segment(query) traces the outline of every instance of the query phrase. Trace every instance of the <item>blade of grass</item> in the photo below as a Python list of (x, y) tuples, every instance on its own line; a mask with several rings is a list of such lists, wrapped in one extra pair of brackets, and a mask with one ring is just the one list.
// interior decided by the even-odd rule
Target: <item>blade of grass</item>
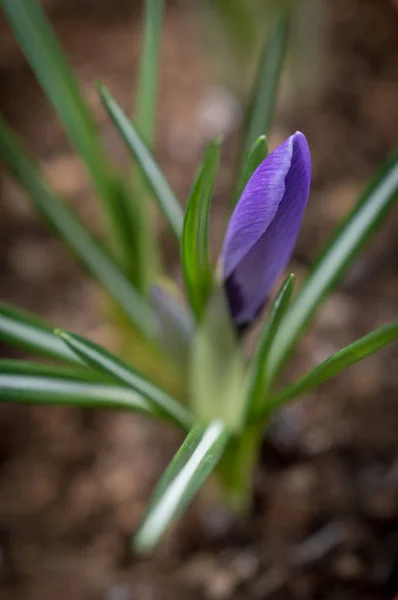
[(137, 552), (144, 553), (151, 551), (174, 519), (179, 516), (191, 501), (199, 489), (217, 465), (224, 451), (229, 436), (225, 426), (219, 421), (213, 421), (205, 425), (199, 424), (192, 429), (160, 480), (134, 541), (134, 547)]
[(105, 86), (101, 83), (97, 83), (99, 93), (104, 106), (115, 125), (125, 141), (128, 148), (136, 160), (141, 171), (159, 206), (166, 217), (171, 229), (178, 240), (181, 234), (183, 221), (183, 212), (181, 207), (171, 188), (161, 170), (155, 161), (151, 153), (132, 122), (122, 110)]
[(36, 166), (25, 152), (8, 126), (0, 117), (0, 155), (5, 165), (23, 188), (27, 191), (36, 207), (73, 252), (125, 313), (138, 330), (143, 333), (146, 338), (153, 338), (156, 334), (156, 326), (153, 313), (146, 302), (141, 299), (133, 287), (106, 253), (72, 212), (51, 190), (42, 178)]
[(348, 367), (364, 359), (375, 352), (398, 339), (398, 321), (384, 326), (368, 334), (339, 351), (320, 364), (284, 390), (270, 401), (265, 407), (264, 413), (270, 414), (269, 412), (276, 410), (286, 402), (315, 388), (336, 375)]
[(170, 419), (174, 421), (183, 429), (189, 430), (192, 425), (192, 419), (189, 411), (182, 406), (173, 398), (167, 393), (142, 375), (135, 371), (128, 365), (100, 346), (82, 337), (72, 333), (56, 330), (57, 334), (76, 355), (89, 366), (102, 372), (125, 384), (141, 395), (145, 397)]
[(241, 174), (237, 186), (235, 194), (235, 203), (238, 201), (247, 183), (251, 176), (268, 154), (268, 143), (265, 135), (261, 135), (255, 142), (248, 154), (242, 166)]
[(113, 245), (118, 245), (119, 229), (124, 227), (124, 221), (118, 210), (120, 197), (115, 176), (108, 161), (92, 117), (82, 96), (77, 82), (47, 18), (36, 0), (0, 0), (5, 15), (30, 65), (48, 98), (54, 107), (72, 142), (87, 166), (98, 194), (101, 199)]
[(338, 229), (327, 247), (318, 260), (288, 311), (277, 333), (270, 352), (268, 377), (271, 382), (279, 371), (297, 340), (310, 321), (314, 317), (319, 306), (325, 297), (342, 277), (347, 267), (354, 259), (370, 237), (396, 203), (398, 192), (398, 152), (388, 162), (381, 167), (362, 195), (354, 208)]
[(1, 401), (44, 405), (59, 405), (72, 406), (80, 408), (92, 408), (123, 409), (137, 411), (152, 417), (164, 418), (164, 413), (158, 410), (156, 406), (145, 397), (128, 388), (111, 384), (104, 381), (95, 381), (80, 380), (76, 375), (70, 377), (60, 371), (49, 374), (49, 367), (44, 367), (41, 375), (40, 369), (26, 362), (24, 370), (22, 364), (12, 364), (13, 361), (7, 361), (0, 360), (0, 395)]
[(279, 326), (288, 308), (293, 291), (295, 280), (294, 274), (290, 274), (286, 279), (280, 289), (272, 305), (268, 316), (263, 326), (249, 369), (247, 377), (247, 419), (254, 422), (258, 419), (266, 400), (269, 387), (267, 377), (267, 362), (271, 345), (274, 339)]
[(209, 219), (210, 209), (220, 152), (220, 138), (215, 138), (208, 146), (188, 199), (180, 244), (180, 252), (183, 275), (188, 298), (192, 309), (197, 318), (200, 319), (202, 312), (206, 305), (212, 287), (213, 277), (212, 268), (209, 253)]
[(3, 303), (0, 303), (0, 339), (10, 345), (21, 347), (34, 353), (58, 360), (65, 361), (71, 363), (81, 363), (80, 359), (54, 334), (53, 328), (49, 326), (34, 316)]

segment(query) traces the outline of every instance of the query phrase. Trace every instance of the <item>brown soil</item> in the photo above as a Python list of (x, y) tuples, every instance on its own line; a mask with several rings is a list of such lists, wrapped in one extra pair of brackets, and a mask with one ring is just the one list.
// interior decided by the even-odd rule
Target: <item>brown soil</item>
[[(183, 598), (216, 600), (392, 599), (398, 592), (398, 357), (396, 344), (352, 369), (310, 395), (286, 408), (267, 431), (260, 465), (256, 476), (253, 512), (245, 521), (233, 521), (219, 509), (204, 510), (198, 501), (149, 560), (131, 556), (128, 545), (154, 483), (177, 446), (178, 433), (135, 416), (70, 410), (0, 406), (0, 599), (5, 600), (98, 600), (178, 600)], [(313, 192), (292, 268), (301, 276), (334, 225), (347, 213), (367, 178), (394, 147), (398, 138), (398, 13), (384, 0), (329, 0), (330, 46), (324, 66), (320, 95), (311, 103), (288, 100), (280, 109), (272, 143), (298, 128), (309, 138), (314, 164)], [(0, 275), (2, 298), (37, 312), (57, 324), (104, 341), (108, 333), (96, 308), (95, 288), (36, 217), (21, 193), (3, 176), (1, 184)], [(197, 33), (188, 17), (172, 6), (167, 16), (163, 52), (158, 154), (181, 198), (187, 193), (204, 140), (213, 133), (212, 118), (220, 101), (211, 86), (217, 77), (207, 69), (208, 57), (200, 53)], [(394, 212), (321, 311), (284, 377), (290, 380), (340, 347), (381, 324), (397, 318), (398, 290), (398, 213)], [(116, 161), (126, 160), (124, 152), (98, 102), (90, 82), (100, 75), (126, 108), (129, 104), (138, 50), (140, 20), (129, 2), (87, 1), (61, 8), (53, 2), (52, 17)], [(4, 24), (1, 20), (0, 107), (41, 162), (56, 189), (70, 200), (94, 227), (101, 229), (88, 180)], [(227, 213), (225, 195), (231, 171), (234, 137), (226, 137), (231, 150), (225, 153), (214, 220), (214, 248), (219, 245)], [(221, 101), (225, 133), (236, 128), (234, 104)], [(175, 265), (175, 249), (168, 243), (168, 264)], [(10, 348), (1, 347), (2, 355), (11, 355)]]

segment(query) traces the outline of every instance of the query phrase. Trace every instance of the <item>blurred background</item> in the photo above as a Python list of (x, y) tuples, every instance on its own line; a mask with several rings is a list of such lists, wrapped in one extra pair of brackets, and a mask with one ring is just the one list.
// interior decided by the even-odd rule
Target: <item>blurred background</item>
[[(199, 500), (149, 560), (135, 559), (129, 553), (130, 535), (138, 523), (153, 485), (178, 444), (178, 434), (136, 416), (55, 408), (0, 407), (0, 600), (181, 600), (185, 598), (218, 600), (394, 598), (398, 591), (398, 349), (394, 344), (284, 410), (265, 434), (263, 455), (255, 481), (255, 500), (252, 513), (245, 521), (235, 522), (219, 509), (205, 510)], [(331, 231), (352, 206), (366, 181), (398, 143), (398, 6), (391, 0), (285, 0), (293, 12), (292, 36), (270, 139), (271, 149), (296, 129), (305, 132), (311, 148), (314, 172), (311, 198), (291, 268), (301, 278)], [(206, 140), (220, 132), (225, 140), (212, 219), (212, 245), (216, 255), (228, 216), (228, 197), (241, 132), (242, 114), (261, 48), (281, 0), (173, 0), (168, 1), (163, 36), (156, 153), (180, 199), (186, 198)], [(100, 317), (96, 288), (31, 209), (29, 202), (0, 169), (0, 298), (35, 312), (58, 325), (107, 344), (110, 328)], [(97, 97), (93, 81), (100, 77), (125, 109), (131, 108), (142, 29), (142, 5), (134, 0), (48, 0), (44, 3), (116, 163), (127, 162), (125, 152)], [(394, 211), (324, 306), (284, 376), (289, 381), (356, 338), (398, 316), (398, 210)], [(28, 67), (3, 17), (0, 13), (0, 109), (38, 160), (51, 183), (98, 232), (101, 228), (88, 179)], [(168, 269), (178, 281), (177, 250), (159, 219)], [(1, 356), (17, 356), (16, 351), (1, 345)]]

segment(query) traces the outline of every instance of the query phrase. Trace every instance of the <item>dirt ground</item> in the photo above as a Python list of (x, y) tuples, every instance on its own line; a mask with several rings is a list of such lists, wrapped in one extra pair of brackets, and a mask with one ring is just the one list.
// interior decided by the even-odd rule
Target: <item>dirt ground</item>
[[(396, 344), (360, 364), (284, 410), (265, 434), (261, 463), (256, 474), (253, 510), (247, 519), (237, 522), (219, 509), (205, 510), (198, 500), (150, 559), (138, 559), (130, 554), (129, 541), (155, 482), (177, 446), (179, 434), (142, 418), (123, 414), (0, 405), (0, 600), (195, 600), (377, 600), (393, 599), (398, 592), (398, 350)], [(300, 97), (282, 99), (271, 145), (298, 128), (307, 134), (313, 157), (314, 175), (311, 199), (291, 269), (301, 276), (333, 227), (347, 213), (369, 176), (398, 142), (398, 12), (385, 0), (328, 0), (330, 34), (319, 95), (311, 102)], [(215, 86), (218, 80), (209, 56), (200, 51), (199, 35), (188, 15), (173, 3), (167, 15), (164, 35), (157, 153), (181, 199), (187, 192), (205, 139), (221, 128), (227, 138), (213, 222), (213, 246), (218, 248), (227, 216), (226, 193), (230, 179), (239, 123), (239, 108), (234, 99)], [(100, 320), (95, 287), (38, 219), (21, 192), (0, 172), (0, 297), (42, 315), (55, 324), (98, 339), (106, 339), (109, 327)], [(320, 312), (312, 329), (306, 336), (284, 377), (289, 381), (342, 346), (383, 323), (398, 318), (398, 213), (396, 209)], [(91, 81), (101, 76), (124, 106), (129, 106), (138, 50), (140, 19), (128, 0), (84, 2), (52, 7), (53, 21), (117, 163), (126, 156), (96, 97)], [(0, 22), (0, 108), (39, 159), (52, 183), (98, 231), (100, 225), (88, 180), (2, 20)], [(169, 240), (165, 245), (167, 262), (174, 272), (176, 253)], [(2, 356), (17, 356), (17, 351), (1, 346)]]

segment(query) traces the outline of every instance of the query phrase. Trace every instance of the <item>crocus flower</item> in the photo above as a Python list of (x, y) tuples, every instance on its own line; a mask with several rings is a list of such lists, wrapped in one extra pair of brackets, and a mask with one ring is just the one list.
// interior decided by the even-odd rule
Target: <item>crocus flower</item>
[(234, 324), (240, 329), (250, 324), (257, 316), (268, 298), (270, 291), (278, 276), (288, 263), (296, 241), (309, 193), (311, 174), (311, 160), (308, 144), (304, 135), (300, 132), (296, 132), (275, 149), (259, 166), (249, 180), (238, 202), (229, 222), (221, 254), (222, 277)]

